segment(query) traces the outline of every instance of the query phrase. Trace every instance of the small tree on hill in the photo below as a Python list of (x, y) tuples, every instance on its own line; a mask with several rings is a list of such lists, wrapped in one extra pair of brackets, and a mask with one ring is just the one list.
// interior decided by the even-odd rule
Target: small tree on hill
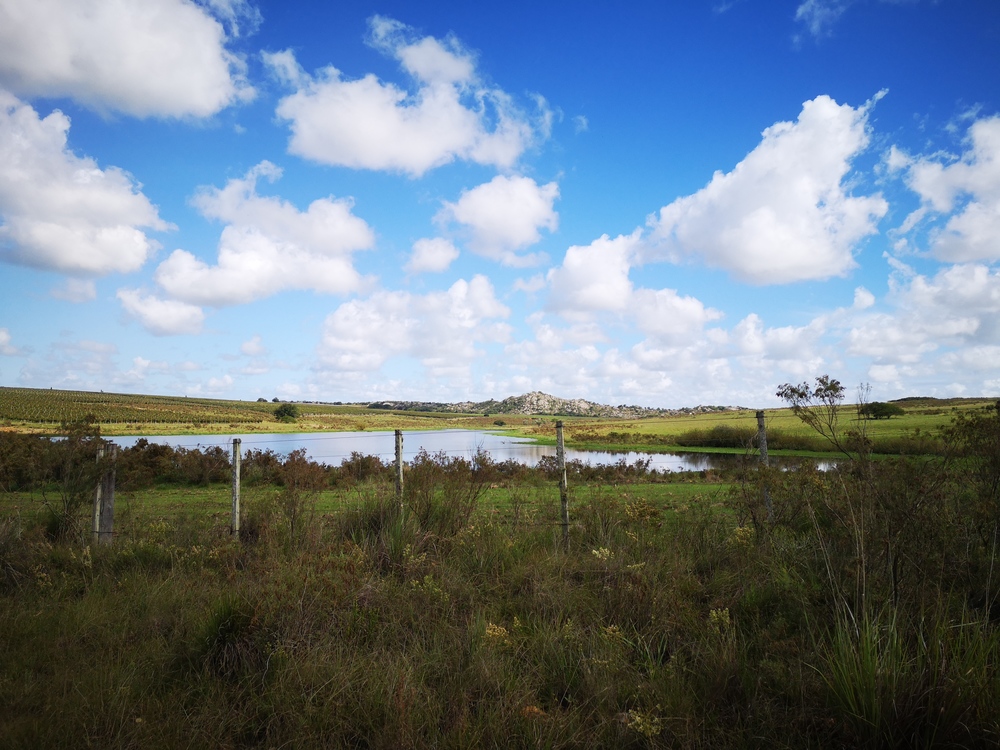
[(894, 416), (901, 416), (905, 414), (905, 410), (901, 407), (895, 404), (880, 402), (874, 402), (862, 405), (859, 411), (860, 416), (869, 419), (888, 419)]
[(299, 408), (294, 404), (285, 403), (279, 406), (274, 412), (275, 417), (282, 421), (295, 421), (299, 416)]

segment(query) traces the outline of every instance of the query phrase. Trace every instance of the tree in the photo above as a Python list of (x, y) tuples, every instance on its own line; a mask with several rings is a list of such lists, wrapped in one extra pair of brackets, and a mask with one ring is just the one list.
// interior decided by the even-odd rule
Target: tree
[(866, 457), (872, 448), (860, 416), (868, 403), (869, 386), (865, 384), (858, 387), (857, 427), (846, 431), (839, 430), (840, 409), (845, 396), (846, 390), (839, 381), (827, 375), (816, 377), (814, 388), (805, 382), (798, 385), (784, 384), (777, 389), (776, 395), (788, 403), (797, 417), (829, 441), (838, 450), (849, 456), (852, 450), (856, 451), (859, 457)]
[(867, 419), (888, 419), (894, 416), (901, 416), (905, 414), (905, 410), (901, 407), (897, 405), (883, 402), (872, 402), (861, 406), (859, 410), (859, 415)]
[(294, 404), (285, 403), (279, 406), (274, 412), (275, 417), (282, 421), (295, 421), (299, 416), (299, 408)]
[(838, 428), (839, 410), (845, 396), (845, 389), (838, 380), (823, 375), (816, 378), (816, 385), (813, 389), (806, 381), (798, 385), (784, 384), (777, 389), (776, 395), (788, 403), (797, 417), (824, 437), (840, 448)]

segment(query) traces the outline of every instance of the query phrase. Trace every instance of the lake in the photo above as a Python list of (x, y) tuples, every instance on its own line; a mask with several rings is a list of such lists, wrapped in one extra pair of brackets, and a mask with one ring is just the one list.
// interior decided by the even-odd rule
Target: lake
[[(191, 449), (221, 446), (229, 450), (234, 438), (241, 439), (243, 456), (250, 450), (260, 451), (271, 450), (280, 454), (287, 454), (296, 449), (305, 449), (308, 459), (337, 467), (354, 452), (377, 456), (384, 462), (393, 461), (395, 454), (394, 433), (390, 431), (365, 431), (360, 432), (203, 435), (187, 436), (133, 436), (108, 438), (121, 447), (130, 447), (143, 438), (150, 442)], [(443, 452), (449, 456), (473, 457), (478, 450), (485, 450), (497, 462), (512, 460), (530, 466), (535, 466), (543, 456), (556, 456), (556, 446), (538, 445), (528, 438), (513, 437), (475, 430), (450, 429), (433, 431), (403, 431), (403, 457), (408, 463), (423, 449), (432, 454)], [(656, 453), (583, 451), (566, 448), (566, 461), (577, 460), (589, 465), (614, 464), (624, 459), (629, 464), (641, 459), (650, 459), (650, 469), (661, 471), (698, 471), (710, 469), (734, 468), (742, 457), (728, 454), (686, 453)]]

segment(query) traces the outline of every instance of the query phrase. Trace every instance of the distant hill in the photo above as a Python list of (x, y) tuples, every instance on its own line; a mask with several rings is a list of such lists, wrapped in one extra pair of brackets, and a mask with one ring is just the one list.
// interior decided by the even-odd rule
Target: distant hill
[(492, 399), (487, 401), (450, 403), (403, 401), (378, 401), (367, 404), (368, 408), (404, 411), (429, 411), (451, 413), (467, 413), (563, 416), (628, 418), (642, 418), (741, 410), (742, 407), (724, 406), (700, 406), (677, 409), (658, 409), (627, 405), (609, 406), (581, 399), (563, 399), (537, 391), (518, 396), (512, 396), (500, 401)]

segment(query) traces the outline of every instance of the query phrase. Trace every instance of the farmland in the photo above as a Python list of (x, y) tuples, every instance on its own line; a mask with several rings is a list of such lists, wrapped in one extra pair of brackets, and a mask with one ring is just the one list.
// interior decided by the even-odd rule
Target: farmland
[[(62, 424), (92, 416), (104, 435), (179, 434), (213, 434), (236, 430), (242, 432), (291, 432), (414, 429), (432, 429), (450, 427), (467, 427), (474, 430), (492, 427), (495, 420), (478, 415), (437, 414), (424, 412), (400, 413), (352, 405), (297, 403), (300, 417), (294, 421), (282, 421), (273, 415), (278, 403), (266, 401), (246, 401), (33, 389), (0, 387), (0, 428), (40, 434), (58, 435)], [(512, 425), (531, 421), (526, 419), (509, 418)]]

